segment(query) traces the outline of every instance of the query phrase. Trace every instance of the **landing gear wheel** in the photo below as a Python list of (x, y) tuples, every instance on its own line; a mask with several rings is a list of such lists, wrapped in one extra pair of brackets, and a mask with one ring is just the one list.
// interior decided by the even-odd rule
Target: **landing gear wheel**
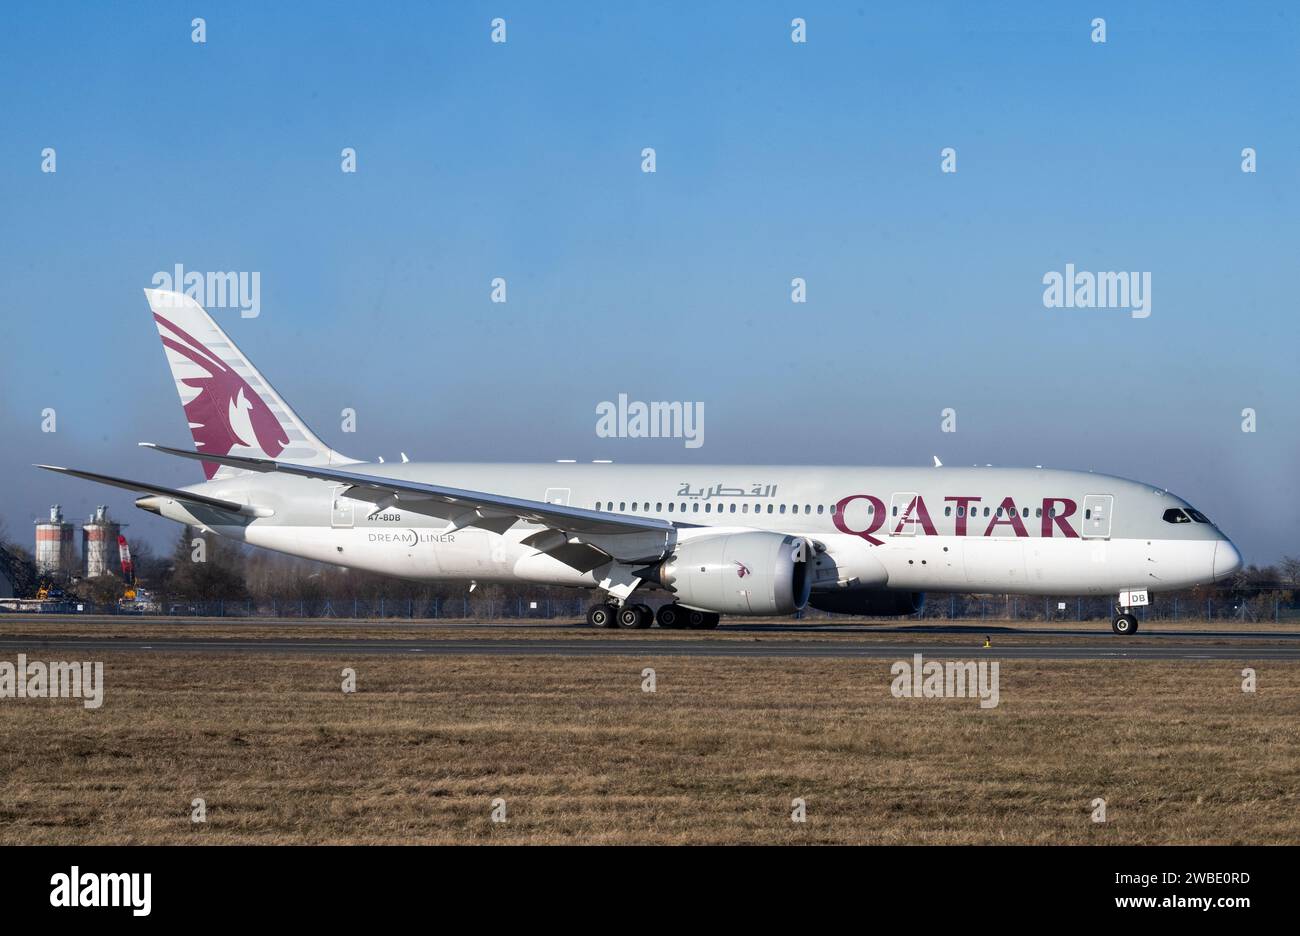
[(686, 612), (686, 624), (689, 629), (696, 630), (708, 630), (717, 628), (720, 620), (720, 615), (691, 609)]
[(616, 620), (619, 627), (625, 629), (641, 629), (648, 628), (653, 620), (653, 615), (647, 606), (626, 604), (617, 611)]
[(1138, 629), (1138, 621), (1136, 617), (1130, 613), (1124, 613), (1116, 616), (1113, 622), (1112, 626), (1115, 633), (1124, 636), (1129, 636), (1135, 633)]
[(608, 628), (613, 625), (614, 613), (614, 608), (610, 605), (603, 603), (591, 605), (587, 613), (587, 621), (590, 626), (598, 628)]
[(685, 625), (685, 617), (681, 608), (676, 603), (664, 604), (659, 608), (656, 617), (660, 629), (682, 629)]

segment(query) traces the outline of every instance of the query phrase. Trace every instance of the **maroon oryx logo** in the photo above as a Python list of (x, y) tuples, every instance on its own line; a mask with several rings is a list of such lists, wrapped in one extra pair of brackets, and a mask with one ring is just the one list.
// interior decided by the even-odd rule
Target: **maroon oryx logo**
[[(227, 455), (234, 446), (257, 449), (270, 458), (277, 457), (289, 442), (280, 423), (266, 404), (244, 379), (195, 338), (155, 312), (154, 319), (177, 338), (162, 335), (163, 345), (177, 352), (206, 371), (207, 377), (184, 378), (181, 382), (199, 392), (184, 408), (197, 449), (202, 454)], [(203, 462), (206, 478), (211, 479), (219, 467), (217, 463)]]
[(738, 567), (737, 574), (739, 578), (743, 578), (750, 574), (750, 569), (741, 562), (733, 560)]

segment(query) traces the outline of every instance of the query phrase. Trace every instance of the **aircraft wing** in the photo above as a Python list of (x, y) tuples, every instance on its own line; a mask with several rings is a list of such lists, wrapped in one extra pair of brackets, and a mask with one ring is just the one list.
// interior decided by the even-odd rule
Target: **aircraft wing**
[(152, 494), (246, 516), (257, 517), (270, 516), (272, 512), (268, 509), (163, 486), (63, 467), (48, 465), (36, 465), (36, 467), (139, 493)]
[(676, 524), (660, 519), (617, 514), (533, 500), (325, 467), (291, 464), (263, 458), (202, 453), (147, 443), (140, 445), (178, 456), (262, 473), (281, 472), (349, 486), (345, 496), (374, 503), (380, 510), (400, 504), (402, 509), (448, 520), (447, 533), (469, 526), (503, 533), (522, 520), (549, 528), (524, 540), (525, 544), (560, 557), (569, 546), (586, 545), (626, 563), (660, 559), (675, 540)]

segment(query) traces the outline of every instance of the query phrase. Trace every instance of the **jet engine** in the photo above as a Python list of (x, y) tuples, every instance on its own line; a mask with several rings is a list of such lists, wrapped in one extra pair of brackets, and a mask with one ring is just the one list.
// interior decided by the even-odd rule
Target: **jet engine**
[(809, 555), (812, 549), (804, 538), (772, 532), (755, 531), (699, 537), (678, 542), (674, 552), (643, 576), (673, 593), (682, 606), (710, 612), (740, 615), (788, 615), (804, 608), (808, 602), (811, 586)]

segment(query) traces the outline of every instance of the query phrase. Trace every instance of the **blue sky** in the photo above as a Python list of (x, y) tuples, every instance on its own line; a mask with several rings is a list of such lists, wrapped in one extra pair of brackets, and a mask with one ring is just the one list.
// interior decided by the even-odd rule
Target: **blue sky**
[[(76, 518), (106, 501), (144, 538), (167, 542), (174, 527), (130, 508), (130, 497), (29, 469), (42, 460), (179, 484), (198, 480), (197, 467), (136, 450), (138, 439), (188, 444), (188, 434), (141, 291), (161, 269), (260, 271), (262, 315), (214, 314), (320, 436), (351, 455), (443, 459), (929, 464), (1034, 464), (1095, 469), (1166, 485), (1216, 518), (1252, 562), (1300, 552), (1294, 482), (1300, 450), (1294, 273), (1300, 241), (1300, 11), (1293, 5), (1006, 3), (839, 4), (791, 2), (682, 4), (48, 4), (13, 15), (0, 39), (0, 273), (4, 281), (0, 512), (14, 535), (56, 499)], [(1152, 316), (1140, 321), (1117, 309), (1044, 309), (1042, 276), (1069, 263), (1081, 269), (1151, 271)], [(617, 397), (705, 402), (705, 445), (596, 437), (596, 404)], [(488, 301), (494, 276), (507, 278), (509, 303)], [(808, 280), (808, 303), (789, 302), (793, 276)], [(807, 19), (808, 43), (790, 43), (792, 17)], [(940, 173), (940, 149), (956, 148), (958, 172)], [(344, 146), (357, 148), (359, 172), (339, 171)], [(339, 432), (342, 408), (357, 409), (357, 434)], [(189, 41), (194, 15), (207, 18), (207, 43)], [(494, 16), (507, 19), (507, 43), (488, 41)], [(1107, 43), (1090, 42), (1091, 19), (1107, 18)], [(1258, 150), (1259, 172), (1239, 171), (1245, 146)], [(58, 433), (40, 432), (43, 407), (57, 409)], [(57, 149), (58, 173), (39, 171), (45, 146)], [(644, 146), (657, 149), (657, 173), (639, 171)], [(958, 410), (958, 432), (939, 431), (944, 407)], [(1242, 408), (1258, 411), (1258, 432), (1241, 432)]]

